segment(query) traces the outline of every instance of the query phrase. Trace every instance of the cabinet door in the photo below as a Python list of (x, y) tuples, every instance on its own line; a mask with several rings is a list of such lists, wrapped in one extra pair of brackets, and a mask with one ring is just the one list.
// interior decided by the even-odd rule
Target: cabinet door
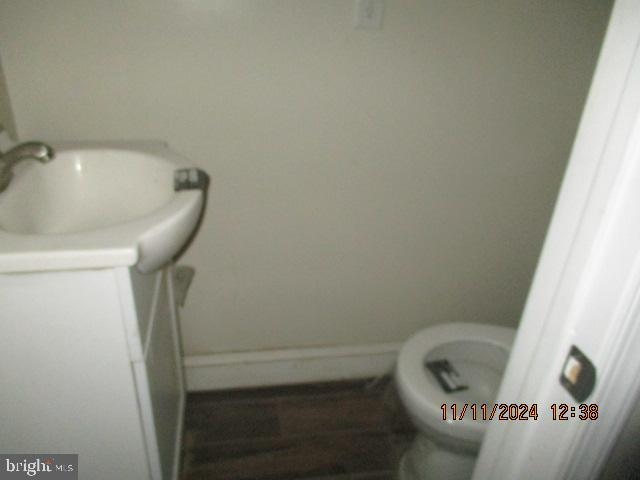
[(151, 331), (145, 357), (145, 362), (134, 366), (138, 380), (143, 420), (148, 441), (150, 461), (154, 479), (168, 480), (173, 478), (179, 458), (182, 416), (182, 411), (184, 404), (184, 394), (179, 347), (177, 335), (176, 314), (171, 290), (172, 286), (170, 279), (171, 269), (166, 269), (162, 274), (162, 279), (158, 286), (159, 290), (155, 296), (155, 303), (150, 327)]

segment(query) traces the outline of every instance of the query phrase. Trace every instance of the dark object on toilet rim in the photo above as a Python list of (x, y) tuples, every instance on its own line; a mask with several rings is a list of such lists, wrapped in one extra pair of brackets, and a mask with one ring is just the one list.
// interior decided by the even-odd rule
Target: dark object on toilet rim
[(447, 359), (442, 359), (441, 360), (437, 360), (426, 362), (425, 365), (431, 372), (446, 393), (451, 393), (466, 390), (469, 388), (462, 380), (459, 374)]

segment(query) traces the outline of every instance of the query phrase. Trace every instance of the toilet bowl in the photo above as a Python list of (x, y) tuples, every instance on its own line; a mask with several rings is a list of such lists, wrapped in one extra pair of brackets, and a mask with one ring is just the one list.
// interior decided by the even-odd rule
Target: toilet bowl
[[(490, 414), (502, 378), (516, 330), (511, 328), (482, 324), (450, 323), (429, 327), (416, 333), (405, 342), (400, 351), (395, 374), (399, 395), (419, 433), (410, 449), (401, 460), (398, 475), (401, 480), (435, 479), (450, 480), (466, 480), (471, 477), (477, 453), (489, 421), (483, 419), (483, 408), (487, 408), (486, 417)], [(467, 408), (463, 420), (458, 419), (465, 404)], [(456, 409), (456, 421), (452, 417), (452, 404)], [(474, 421), (472, 405), (475, 405), (476, 418)]]

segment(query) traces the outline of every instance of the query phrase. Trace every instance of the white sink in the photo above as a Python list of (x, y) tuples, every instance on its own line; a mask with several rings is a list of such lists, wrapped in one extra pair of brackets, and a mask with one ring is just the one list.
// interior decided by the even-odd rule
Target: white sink
[(185, 243), (195, 228), (202, 209), (204, 193), (200, 190), (174, 191), (174, 170), (193, 166), (159, 142), (65, 143), (51, 144), (57, 152), (54, 160), (45, 164), (28, 160), (16, 166), (11, 184), (0, 196), (0, 272), (11, 272), (110, 267), (134, 264), (142, 272), (152, 271), (169, 261)]

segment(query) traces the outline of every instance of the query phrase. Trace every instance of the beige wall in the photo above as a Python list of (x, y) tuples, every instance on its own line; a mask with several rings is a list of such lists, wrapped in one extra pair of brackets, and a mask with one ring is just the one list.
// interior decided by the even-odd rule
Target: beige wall
[(1, 60), (0, 61), (0, 126), (6, 130), (12, 137), (15, 137), (15, 128), (14, 119), (5, 78), (3, 72)]
[(182, 317), (187, 353), (398, 341), (430, 323), (463, 321), (516, 325), (545, 232), (600, 45), (610, 5), (601, 0), (386, 1), (384, 28), (378, 32), (353, 29), (351, 0), (177, 0), (112, 2), (77, 0), (0, 3), (0, 44), (20, 136), (50, 139), (161, 138), (208, 170), (213, 180), (204, 226), (183, 261), (197, 266), (197, 276)]

